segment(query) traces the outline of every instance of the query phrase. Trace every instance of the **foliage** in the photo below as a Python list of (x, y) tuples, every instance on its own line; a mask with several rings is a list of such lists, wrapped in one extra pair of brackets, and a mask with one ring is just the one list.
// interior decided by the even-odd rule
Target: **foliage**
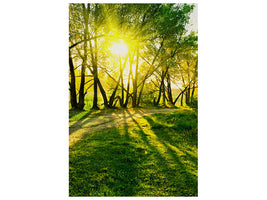
[[(190, 14), (194, 8), (194, 4), (96, 4), (92, 3), (88, 4), (77, 4), (71, 3), (69, 7), (69, 38), (70, 52), (70, 57), (73, 61), (75, 69), (77, 95), (96, 96), (96, 99), (99, 107), (102, 100), (97, 92), (100, 90), (101, 96), (106, 106), (113, 107), (113, 104), (108, 106), (107, 102), (111, 97), (113, 92), (124, 101), (123, 96), (127, 105), (129, 96), (132, 96), (132, 105), (139, 104), (138, 97), (142, 103), (142, 93), (147, 93), (151, 89), (149, 81), (153, 80), (159, 84), (161, 80), (166, 81), (164, 75), (160, 78), (155, 78), (168, 69), (172, 77), (168, 80), (173, 83), (179, 83), (182, 90), (190, 81), (194, 79), (194, 84), (197, 82), (195, 66), (197, 55), (197, 34), (193, 33), (187, 34), (186, 28), (190, 18)], [(120, 40), (126, 42), (128, 49), (128, 53), (124, 56), (119, 56), (112, 53), (112, 45)], [(85, 72), (81, 74), (82, 66), (86, 66)], [(127, 84), (130, 85), (126, 92)], [(185, 63), (191, 64), (186, 67)], [(97, 87), (95, 83), (98, 79)]]

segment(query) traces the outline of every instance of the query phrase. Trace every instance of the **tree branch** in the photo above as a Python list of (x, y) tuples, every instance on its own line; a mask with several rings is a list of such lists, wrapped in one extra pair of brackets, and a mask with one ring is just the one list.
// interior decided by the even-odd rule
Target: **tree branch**
[(80, 41), (70, 46), (69, 49), (71, 49), (79, 44), (84, 42), (87, 41), (99, 38), (104, 36), (104, 34), (101, 35), (93, 37), (83, 40)]

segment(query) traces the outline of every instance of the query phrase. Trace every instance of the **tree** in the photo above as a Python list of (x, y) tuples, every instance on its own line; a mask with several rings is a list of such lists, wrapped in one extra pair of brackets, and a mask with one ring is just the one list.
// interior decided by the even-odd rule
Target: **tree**
[[(185, 94), (187, 103), (192, 100), (197, 84), (197, 70), (195, 69), (196, 41), (192, 35), (185, 35), (190, 13), (195, 5), (181, 4), (70, 4), (70, 49), (69, 53), (70, 77), (70, 101), (73, 108), (77, 106), (79, 109), (83, 109), (85, 104), (85, 97), (88, 91), (93, 98), (92, 109), (99, 109), (101, 105), (98, 96), (98, 91), (101, 94), (104, 107), (115, 107), (118, 101), (121, 107), (127, 107), (130, 101), (133, 108), (140, 105), (144, 96), (148, 95), (149, 91), (153, 91), (156, 105), (169, 103), (174, 105), (178, 100), (173, 98), (173, 94), (172, 85), (176, 82), (183, 80), (183, 85), (182, 92), (179, 97)], [(114, 42), (122, 39), (128, 46), (128, 53), (124, 56), (111, 54), (110, 48)], [(77, 94), (79, 101), (77, 103)], [(183, 91), (186, 86), (187, 90)]]

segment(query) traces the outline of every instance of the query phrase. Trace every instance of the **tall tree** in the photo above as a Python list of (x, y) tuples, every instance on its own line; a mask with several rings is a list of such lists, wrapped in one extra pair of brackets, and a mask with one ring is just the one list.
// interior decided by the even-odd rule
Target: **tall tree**
[(77, 100), (76, 89), (75, 73), (74, 68), (73, 61), (71, 56), (71, 52), (69, 49), (69, 69), (71, 77), (70, 84), (70, 99), (72, 108), (74, 109), (78, 108)]

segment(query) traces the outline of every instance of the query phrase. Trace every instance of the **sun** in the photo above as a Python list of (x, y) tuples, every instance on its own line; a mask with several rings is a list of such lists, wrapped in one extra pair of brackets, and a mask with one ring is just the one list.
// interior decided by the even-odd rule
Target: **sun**
[(123, 39), (120, 39), (119, 42), (114, 43), (111, 48), (112, 49), (110, 49), (113, 54), (120, 56), (125, 56), (127, 54), (128, 50), (128, 48), (126, 44)]

